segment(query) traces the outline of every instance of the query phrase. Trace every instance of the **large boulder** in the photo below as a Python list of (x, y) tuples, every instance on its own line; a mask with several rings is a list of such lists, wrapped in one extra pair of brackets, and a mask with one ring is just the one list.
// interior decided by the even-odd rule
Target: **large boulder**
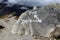
[(57, 24), (58, 26), (59, 22), (57, 18), (57, 15), (54, 8), (52, 7), (46, 6), (41, 7), (36, 9), (29, 10), (24, 13), (22, 13), (22, 14), (17, 21), (13, 26), (12, 31), (12, 33), (16, 33), (21, 35), (20, 36), (28, 35), (29, 34), (33, 37), (39, 39), (37, 38), (43, 37), (47, 37), (47, 38), (51, 37), (51, 33), (55, 30)]

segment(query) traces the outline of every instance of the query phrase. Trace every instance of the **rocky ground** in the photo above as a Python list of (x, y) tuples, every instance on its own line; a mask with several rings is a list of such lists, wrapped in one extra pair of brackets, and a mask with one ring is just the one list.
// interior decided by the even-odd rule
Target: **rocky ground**
[(15, 23), (17, 21), (16, 18), (17, 17), (12, 17), (10, 18), (6, 18), (0, 19), (0, 40), (33, 40), (32, 36), (28, 35), (26, 35), (23, 37), (22, 37), (18, 34), (13, 34), (11, 33), (12, 27)]
[[(13, 33), (11, 33), (11, 30), (12, 30), (13, 25), (16, 23), (17, 19), (19, 18), (17, 16), (11, 16), (12, 14), (9, 15), (5, 15), (5, 16), (0, 16), (0, 40), (40, 40), (41, 39), (41, 40), (51, 40), (48, 38), (47, 37), (41, 37), (40, 39), (35, 39), (31, 35), (25, 35), (23, 37), (20, 36), (20, 34), (13, 34)], [(56, 29), (52, 32), (52, 36), (50, 37), (55, 38), (57, 39), (60, 40), (60, 24), (54, 26), (56, 26)], [(57, 12), (54, 12), (59, 14), (57, 14), (58, 16), (57, 16), (58, 18), (57, 18), (60, 21), (60, 14), (59, 13), (60, 13), (60, 9), (59, 9), (60, 7), (59, 5), (51, 5), (47, 7), (48, 8), (48, 10), (52, 11), (53, 9), (54, 8)], [(52, 9), (50, 8), (50, 6), (52, 7)], [(56, 7), (57, 6), (57, 7)], [(46, 7), (45, 7), (46, 8)], [(49, 8), (50, 8), (50, 9)], [(39, 9), (38, 9), (39, 10)], [(50, 9), (51, 9), (51, 10)], [(25, 12), (26, 13), (26, 12)], [(11, 16), (11, 17), (10, 17)], [(53, 40), (53, 39), (52, 39)]]

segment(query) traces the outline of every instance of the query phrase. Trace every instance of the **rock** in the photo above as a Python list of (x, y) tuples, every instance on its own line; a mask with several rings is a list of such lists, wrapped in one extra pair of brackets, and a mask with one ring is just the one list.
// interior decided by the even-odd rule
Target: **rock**
[(56, 27), (54, 26), (60, 23), (59, 22), (57, 18), (55, 17), (57, 16), (54, 10), (54, 8), (47, 6), (43, 7), (45, 6), (38, 8), (34, 10), (29, 10), (24, 13), (22, 13), (22, 14), (17, 21), (13, 26), (12, 31), (10, 32), (20, 34), (20, 36), (28, 35), (29, 34), (33, 37), (38, 39), (39, 38), (42, 36), (45, 37), (49, 38), (51, 35), (50, 33), (54, 31)]
[(54, 31), (52, 36), (57, 39), (60, 37), (60, 27), (56, 27), (55, 31)]

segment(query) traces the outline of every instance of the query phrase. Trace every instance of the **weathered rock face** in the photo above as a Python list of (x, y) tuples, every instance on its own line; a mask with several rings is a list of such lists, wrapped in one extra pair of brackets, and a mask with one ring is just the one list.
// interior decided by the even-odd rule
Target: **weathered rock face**
[[(18, 17), (17, 17), (15, 15), (13, 16), (13, 15), (15, 12), (14, 13), (10, 13), (8, 12), (8, 13), (6, 13), (4, 12), (4, 15), (2, 15), (0, 16), (0, 40), (34, 40), (34, 38), (35, 38), (35, 40), (50, 40), (50, 39), (53, 40), (55, 37), (56, 39), (60, 39), (60, 25), (58, 21), (60, 21), (60, 5), (54, 5), (54, 6), (51, 5), (52, 7), (48, 6), (48, 7), (46, 6), (46, 7), (41, 7), (36, 9), (36, 8), (34, 10), (29, 10), (24, 13), (19, 17), (19, 20)], [(17, 33), (17, 34), (13, 34), (11, 33), (11, 28), (13, 33)], [(16, 19), (18, 19), (18, 21)], [(12, 28), (12, 26), (14, 27)], [(52, 34), (50, 35), (50, 33)], [(50, 36), (52, 37), (50, 38)], [(34, 15), (36, 15), (34, 16)], [(13, 25), (14, 24), (14, 26)], [(33, 38), (33, 37), (35, 37)], [(4, 10), (5, 11), (5, 10)], [(9, 14), (8, 13), (9, 13)], [(17, 13), (16, 13), (17, 14)], [(18, 14), (19, 15), (19, 14)], [(16, 21), (17, 21), (17, 22)], [(16, 23), (15, 23), (16, 22)], [(51, 33), (52, 32), (52, 33)], [(52, 36), (51, 36), (52, 35)], [(37, 39), (36, 39), (37, 38)]]
[(29, 10), (24, 13), (20, 16), (18, 20), (13, 27), (12, 32), (12, 33), (16, 33), (20, 34), (20, 36), (28, 35), (29, 34), (33, 37), (38, 39), (39, 38), (42, 36), (43, 37), (47, 37), (48, 38), (52, 35), (50, 33), (54, 31), (56, 27), (55, 27), (58, 23), (59, 25), (59, 21), (58, 21), (56, 16), (57, 16), (56, 12), (55, 12), (54, 8), (46, 6), (47, 7), (36, 8), (38, 9), (33, 10)]

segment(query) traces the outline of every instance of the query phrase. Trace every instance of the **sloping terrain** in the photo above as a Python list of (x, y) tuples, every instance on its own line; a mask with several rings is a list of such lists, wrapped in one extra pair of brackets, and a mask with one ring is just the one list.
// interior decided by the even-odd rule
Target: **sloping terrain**
[[(12, 34), (11, 31), (14, 24), (16, 23), (17, 19), (19, 18), (17, 16), (12, 16), (13, 14), (9, 14), (9, 15), (3, 15), (3, 16), (0, 16), (0, 40), (34, 40), (34, 38), (33, 39), (31, 35), (28, 34), (28, 35), (25, 35), (22, 37), (20, 36), (20, 34)], [(57, 17), (58, 21), (60, 22), (60, 9), (59, 8), (60, 8), (60, 6), (59, 5), (51, 5), (47, 7), (45, 6), (44, 8), (46, 8), (49, 9), (51, 12), (53, 9), (57, 11), (54, 11), (55, 13), (57, 13), (57, 16), (54, 17)], [(56, 28), (54, 32), (52, 32), (53, 35), (52, 35), (52, 38), (55, 38), (57, 39), (60, 40), (59, 38), (60, 38), (60, 24), (59, 25), (56, 25)], [(41, 40), (49, 40), (49, 38), (46, 37), (42, 37), (40, 39), (35, 39), (35, 40), (40, 40), (41, 39)], [(50, 7), (51, 7), (51, 8)], [(50, 9), (49, 8), (50, 8)], [(37, 9), (38, 10), (38, 9)], [(50, 9), (51, 9), (51, 10)], [(31, 11), (32, 11), (32, 10)], [(26, 12), (25, 13), (26, 13)], [(52, 39), (53, 40), (53, 39)]]

